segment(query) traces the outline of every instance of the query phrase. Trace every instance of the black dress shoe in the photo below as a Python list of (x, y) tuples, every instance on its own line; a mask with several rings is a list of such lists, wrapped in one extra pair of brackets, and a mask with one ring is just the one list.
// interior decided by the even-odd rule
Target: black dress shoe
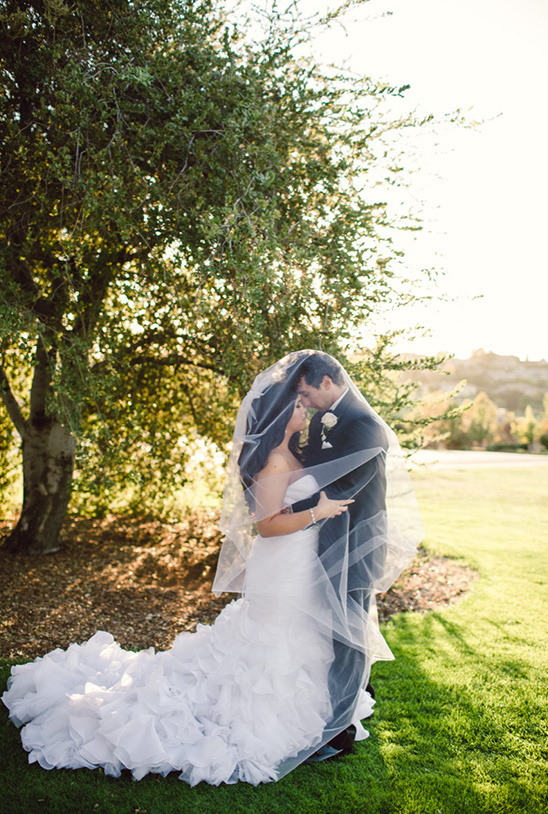
[(326, 744), (317, 751), (307, 758), (304, 762), (307, 763), (312, 763), (321, 762), (326, 760), (330, 760), (338, 756), (344, 754), (342, 750), (333, 748), (331, 745)]
[(345, 754), (350, 754), (353, 750), (353, 746), (356, 733), (356, 726), (352, 724), (345, 729), (328, 742), (328, 746)]

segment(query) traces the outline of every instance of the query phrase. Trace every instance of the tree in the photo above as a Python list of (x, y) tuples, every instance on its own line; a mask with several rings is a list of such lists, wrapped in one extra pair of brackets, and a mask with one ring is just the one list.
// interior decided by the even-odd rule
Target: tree
[(471, 407), (467, 414), (468, 424), (467, 434), (473, 442), (480, 445), (486, 444), (495, 434), (497, 426), (497, 408), (493, 401), (489, 398), (485, 392), (480, 392), (475, 398)]
[(546, 449), (548, 449), (548, 393), (545, 393), (543, 399), (543, 411), (539, 419), (537, 431), (539, 436), (539, 443)]
[(513, 432), (517, 439), (528, 446), (532, 446), (539, 433), (539, 426), (533, 410), (531, 406), (527, 405), (524, 416), (518, 417), (513, 426)]
[[(405, 288), (392, 271), (392, 226), (385, 203), (371, 195), (378, 182), (399, 184), (401, 166), (386, 140), (396, 129), (424, 124), (411, 116), (385, 122), (378, 105), (403, 89), (320, 71), (314, 64), (294, 59), (292, 48), (300, 35), (274, 19), (265, 40), (250, 46), (220, 18), (214, 0), (0, 0), (2, 95), (0, 101), (1, 164), (0, 227), (4, 249), (0, 264), (0, 383), (3, 405), (22, 441), (24, 494), (21, 516), (5, 545), (12, 551), (45, 552), (57, 549), (58, 535), (73, 491), (75, 459), (79, 494), (95, 495), (97, 502), (132, 483), (153, 496), (184, 481), (188, 446), (196, 432), (223, 443), (228, 434), (226, 417), (257, 371), (291, 348), (312, 346), (341, 352), (356, 326), (382, 304), (399, 301)], [(370, 178), (369, 195), (363, 195), (364, 178)]]

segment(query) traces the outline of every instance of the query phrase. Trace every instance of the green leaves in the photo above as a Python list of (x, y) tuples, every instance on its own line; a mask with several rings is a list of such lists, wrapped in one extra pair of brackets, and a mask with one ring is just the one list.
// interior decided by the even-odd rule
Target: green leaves
[[(222, 16), (221, 3), (178, 0), (19, 3), (16, 12), (6, 0), (0, 4), (0, 23), (9, 34), (2, 43), (0, 234), (5, 249), (0, 304), (0, 335), (8, 352), (17, 354), (31, 339), (50, 349), (51, 381), (47, 410), (81, 436), (81, 463), (94, 462), (89, 472), (113, 488), (131, 474), (142, 486), (158, 475), (168, 490), (177, 457), (185, 459), (177, 440), (197, 431), (223, 445), (228, 437), (236, 403), (258, 371), (295, 347), (320, 347), (338, 354), (351, 347), (360, 326), (382, 304), (398, 302), (403, 296), (389, 261), (399, 252), (392, 245), (393, 222), (382, 198), (382, 185), (402, 183), (401, 160), (390, 144), (394, 129), (422, 125), (409, 117), (395, 121), (382, 111), (382, 101), (405, 90), (325, 71), (295, 56), (294, 46), (307, 33), (274, 13), (266, 38), (249, 44)], [(385, 368), (380, 357), (378, 386), (382, 389)]]

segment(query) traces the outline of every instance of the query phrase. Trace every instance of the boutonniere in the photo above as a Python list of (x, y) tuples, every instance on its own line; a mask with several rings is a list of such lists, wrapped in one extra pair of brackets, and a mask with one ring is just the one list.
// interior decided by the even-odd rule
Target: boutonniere
[(322, 426), (321, 435), (322, 442), (325, 442), (327, 437), (328, 432), (334, 428), (338, 422), (338, 417), (334, 413), (330, 412), (326, 412), (321, 418), (321, 422)]

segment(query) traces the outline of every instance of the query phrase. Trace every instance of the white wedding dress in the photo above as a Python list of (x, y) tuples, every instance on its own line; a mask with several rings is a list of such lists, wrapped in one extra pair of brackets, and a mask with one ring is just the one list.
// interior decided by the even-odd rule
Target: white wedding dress
[[(318, 747), (332, 710), (326, 681), (332, 657), (332, 640), (315, 629), (310, 610), (320, 598), (314, 596), (311, 575), (316, 560), (317, 532), (313, 527), (286, 536), (256, 539), (248, 561), (243, 596), (226, 606), (212, 626), (198, 625), (196, 633), (181, 633), (168, 651), (156, 652), (151, 648), (137, 653), (123, 650), (108, 633), (100, 631), (83, 644), (73, 644), (65, 651), (57, 649), (31, 663), (14, 667), (3, 700), (15, 725), (25, 724), (20, 737), (32, 763), (36, 761), (44, 768), (101, 768), (113, 777), (128, 768), (137, 780), (150, 772), (165, 774), (176, 770), (188, 784), (245, 781), (254, 784), (276, 780)], [(317, 484), (309, 474), (289, 486), (285, 501), (292, 503), (315, 492)], [(373, 701), (364, 692), (355, 720), (371, 714)], [(358, 739), (368, 735), (359, 725)]]

